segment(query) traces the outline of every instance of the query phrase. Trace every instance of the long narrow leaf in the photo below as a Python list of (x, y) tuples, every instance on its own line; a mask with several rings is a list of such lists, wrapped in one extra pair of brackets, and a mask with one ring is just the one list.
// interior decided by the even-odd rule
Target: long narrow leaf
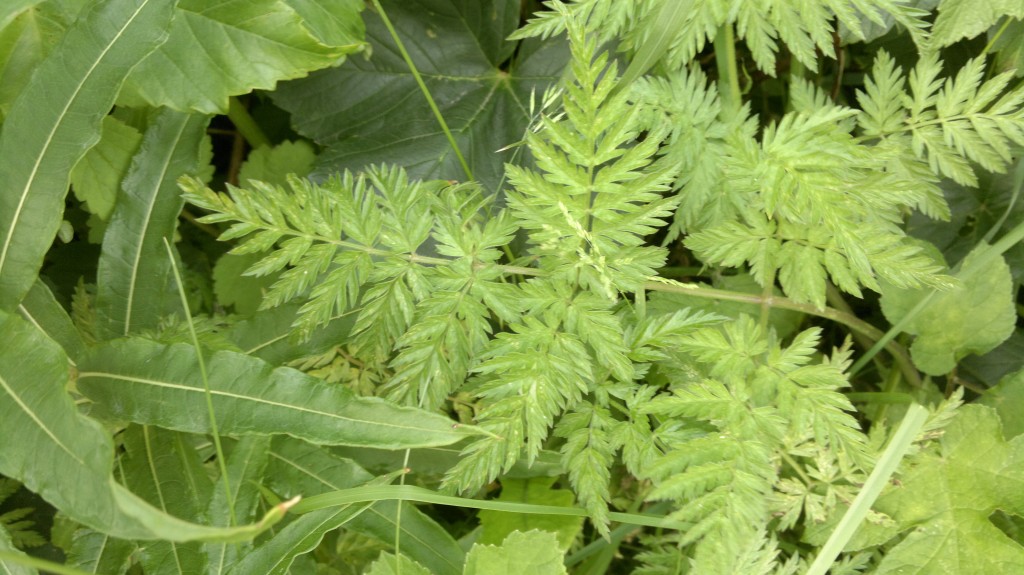
[[(227, 435), (265, 435), (286, 434), (319, 444), (369, 446), (386, 449), (399, 449), (452, 444), (466, 437), (466, 432), (457, 428), (445, 417), (414, 408), (400, 407), (379, 399), (357, 397), (347, 388), (329, 384), (293, 369), (272, 367), (259, 359), (229, 351), (219, 351), (208, 362), (210, 391), (220, 433)], [(209, 418), (195, 416), (206, 411), (206, 399), (195, 348), (185, 344), (167, 345), (141, 339), (114, 341), (99, 347), (80, 364), (78, 389), (94, 402), (93, 413), (112, 418), (196, 433), (211, 433)]]
[(72, 361), (76, 361), (84, 354), (86, 347), (83, 339), (67, 312), (56, 300), (49, 288), (42, 282), (37, 280), (22, 302), (18, 307), (18, 312), (42, 333), (59, 344)]
[(233, 541), (251, 539), (280, 519), (291, 503), (277, 506), (260, 523), (230, 528), (213, 528), (188, 522), (163, 513), (115, 482), (113, 478), (113, 441), (100, 424), (80, 414), (64, 388), (69, 380), (68, 358), (57, 344), (20, 317), (0, 311), (0, 333), (4, 334), (5, 342), (0, 348), (0, 437), (19, 439), (6, 442), (0, 452), (0, 474), (22, 482), (72, 520), (120, 538), (143, 539)]
[(94, 3), (68, 31), (60, 43), (40, 66), (7, 115), (0, 141), (0, 309), (9, 311), (15, 308), (32, 286), (47, 251), (59, 227), (71, 169), (83, 154), (98, 140), (102, 118), (109, 112), (119, 87), (132, 68), (164, 41), (175, 3), (162, 0), (112, 0)]
[(96, 308), (105, 334), (116, 337), (156, 327), (160, 318), (180, 308), (171, 278), (171, 266), (164, 249), (163, 238), (172, 239), (183, 201), (176, 183), (177, 177), (197, 169), (198, 151), (209, 117), (185, 114), (166, 109), (157, 116), (144, 136), (143, 142), (122, 185), (112, 218), (105, 234), (98, 267)]
[[(186, 442), (183, 434), (154, 427), (130, 426), (123, 435), (127, 456), (123, 458), (121, 465), (126, 485), (135, 493), (157, 508), (174, 516), (191, 521), (198, 519), (200, 508), (211, 492), (212, 484), (206, 475), (194, 446)], [(139, 557), (146, 575), (183, 575), (201, 573), (205, 567), (205, 557), (199, 542), (153, 541), (144, 546)]]
[(136, 550), (136, 546), (133, 542), (114, 538), (106, 534), (86, 528), (81, 528), (75, 534), (71, 549), (67, 559), (67, 565), (97, 575), (121, 575), (127, 571), (132, 553)]
[[(231, 487), (231, 505), (225, 491), (221, 489), (214, 490), (206, 514), (214, 524), (229, 524), (233, 522), (246, 522), (255, 516), (260, 497), (260, 487), (269, 459), (271, 438), (262, 436), (246, 436), (236, 443), (231, 451), (227, 461), (228, 483)], [(246, 553), (251, 550), (251, 543), (229, 545), (224, 543), (210, 544), (205, 547), (207, 558), (207, 574), (212, 575), (220, 575), (224, 573)], [(232, 508), (239, 515), (234, 518), (230, 517)]]
[[(408, 502), (390, 501), (379, 501), (346, 523), (345, 529), (378, 539), (394, 547), (396, 537), (400, 539), (402, 553), (428, 568), (437, 575), (460, 575), (465, 558), (465, 552), (442, 526)], [(274, 441), (267, 477), (270, 487), (284, 494), (301, 494), (306, 497), (353, 487), (368, 480), (372, 476), (353, 461), (336, 455), (333, 451), (282, 436)], [(396, 534), (396, 520), (399, 504), (402, 512), (400, 528)]]

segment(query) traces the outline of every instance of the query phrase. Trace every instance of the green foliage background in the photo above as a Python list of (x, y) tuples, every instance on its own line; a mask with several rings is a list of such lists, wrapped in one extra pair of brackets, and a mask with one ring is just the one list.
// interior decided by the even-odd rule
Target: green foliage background
[(1024, 5), (1017, 1), (917, 0), (550, 0), (10, 0), (0, 8), (0, 566), (7, 573), (135, 574), (390, 573), (1016, 574), (1024, 563), (1024, 414), (1020, 284), (1024, 271), (1024, 83)]

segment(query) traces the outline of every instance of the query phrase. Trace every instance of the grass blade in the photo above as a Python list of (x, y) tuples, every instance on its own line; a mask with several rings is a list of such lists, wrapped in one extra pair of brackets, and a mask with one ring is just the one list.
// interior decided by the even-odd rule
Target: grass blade
[(922, 406), (915, 404), (910, 406), (904, 418), (871, 474), (830, 537), (821, 549), (806, 575), (825, 575), (839, 554), (850, 540), (898, 466), (928, 418), (928, 411)]

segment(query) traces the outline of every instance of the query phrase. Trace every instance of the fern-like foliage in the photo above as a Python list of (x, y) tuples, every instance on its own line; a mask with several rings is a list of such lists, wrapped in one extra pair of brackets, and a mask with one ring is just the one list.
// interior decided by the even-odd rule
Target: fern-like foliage
[[(817, 363), (811, 361), (821, 333), (816, 328), (800, 333), (789, 346), (782, 346), (746, 317), (720, 328), (702, 328), (679, 339), (677, 350), (700, 365), (703, 375), (696, 381), (684, 381), (673, 385), (673, 390), (646, 403), (642, 409), (660, 422), (654, 433), (661, 451), (641, 475), (655, 482), (649, 498), (677, 502), (674, 518), (694, 524), (674, 541), (677, 546), (693, 546), (689, 553), (698, 573), (772, 572), (747, 570), (758, 564), (772, 568), (773, 544), (758, 527), (790, 511), (800, 517), (802, 506), (784, 508), (780, 494), (803, 489), (814, 513), (802, 516), (808, 521), (821, 520), (841, 500), (856, 492), (856, 482), (873, 464), (873, 450), (851, 414), (853, 407), (839, 390), (849, 384), (844, 373), (851, 352), (846, 347)], [(831, 495), (809, 479), (813, 474), (822, 478), (829, 472)], [(817, 450), (804, 450), (803, 445), (823, 446)]]
[[(0, 514), (0, 529), (6, 533), (15, 548), (24, 549), (41, 546), (47, 544), (47, 539), (34, 529), (36, 522), (26, 518), (35, 512), (35, 508), (21, 507)], [(21, 483), (0, 476), (0, 503), (4, 502), (16, 493), (21, 487)]]
[[(816, 106), (812, 112), (793, 111), (765, 130), (759, 141), (736, 133), (729, 143), (729, 152), (723, 167), (727, 193), (738, 210), (735, 217), (690, 235), (685, 243), (707, 263), (729, 266), (749, 265), (754, 278), (764, 286), (778, 280), (789, 297), (824, 307), (826, 281), (830, 278), (840, 288), (859, 297), (862, 286), (879, 290), (879, 277), (897, 286), (947, 285), (949, 280), (938, 273), (943, 269), (906, 240), (900, 225), (904, 209), (927, 202), (927, 191), (910, 181), (906, 174), (883, 171), (869, 147), (858, 142), (852, 134), (857, 111), (839, 105)], [(808, 93), (805, 100), (814, 101), (814, 93)]]
[[(347, 172), (320, 185), (297, 178), (289, 179), (289, 190), (257, 182), (247, 189), (230, 187), (227, 194), (214, 192), (197, 180), (186, 179), (181, 183), (187, 200), (214, 213), (203, 217), (204, 223), (232, 222), (220, 239), (237, 241), (233, 253), (269, 253), (245, 273), (258, 276), (282, 272), (263, 302), (265, 309), (296, 299), (304, 300), (294, 327), (304, 334), (340, 315), (359, 309), (350, 346), (359, 358), (392, 376), (380, 392), (404, 403), (436, 408), (463, 383), (474, 359), (481, 350), (491, 330), (491, 312), (502, 318), (514, 317), (518, 304), (493, 264), (501, 255), (498, 247), (507, 244), (517, 229), (505, 215), (482, 222), (478, 214), (484, 202), (476, 185), (449, 186), (445, 183), (410, 182), (402, 169), (380, 167), (356, 176)], [(433, 232), (439, 257), (419, 254)]]
[(681, 236), (734, 219), (741, 212), (741, 196), (729, 193), (729, 185), (722, 167), (731, 152), (731, 140), (753, 140), (757, 132), (756, 119), (750, 116), (746, 107), (732, 118), (723, 116), (718, 91), (699, 67), (689, 69), (683, 68), (664, 77), (642, 77), (632, 85), (634, 98), (642, 104), (648, 115), (646, 122), (650, 127), (669, 126), (671, 130), (664, 148), (665, 155), (678, 169), (678, 176), (673, 187), (678, 190), (679, 204), (673, 223), (666, 238), (667, 243)]
[[(680, 69), (709, 43), (723, 26), (734, 26), (739, 37), (745, 40), (759, 69), (774, 76), (780, 39), (799, 61), (812, 70), (817, 70), (817, 52), (835, 59), (834, 33), (836, 20), (855, 37), (864, 39), (864, 21), (882, 25), (885, 14), (907, 29), (918, 44), (924, 44), (927, 12), (911, 7), (903, 0), (823, 0), (808, 2), (788, 0), (691, 0), (684, 17), (674, 29), (670, 48), (664, 58), (668, 69)], [(632, 2), (612, 0), (574, 0), (568, 3), (552, 0), (545, 3), (551, 10), (539, 13), (513, 36), (519, 38), (537, 36), (546, 37), (564, 31), (570, 19), (586, 22), (588, 29), (599, 30), (602, 40), (620, 38), (627, 49), (642, 46), (655, 31), (663, 30), (653, 22), (663, 16), (662, 5), (676, 0), (643, 0)]]
[(554, 427), (555, 435), (565, 439), (562, 450), (572, 484), (601, 529), (606, 531), (609, 466), (626, 440), (631, 461), (643, 459), (643, 448), (631, 442), (643, 435), (642, 428), (633, 429), (628, 439), (610, 409), (609, 387), (634, 381), (641, 374), (630, 360), (621, 309), (621, 294), (638, 291), (665, 260), (665, 249), (644, 245), (644, 237), (663, 225), (675, 206), (675, 199), (665, 195), (674, 176), (670, 163), (657, 157), (665, 129), (648, 132), (638, 144), (646, 111), (623, 91), (616, 91), (617, 67), (596, 51), (595, 39), (585, 38), (579, 25), (570, 26), (574, 82), (565, 88), (561, 115), (543, 118), (539, 129), (525, 140), (539, 171), (506, 166), (513, 189), (507, 194), (510, 211), (526, 231), (531, 261), (545, 275), (518, 285), (525, 315), (491, 341), (477, 370), (476, 392), (487, 402), (478, 421), (496, 435), (471, 445), (445, 481), (450, 488), (461, 490), (471, 489), (491, 480), (517, 460), (524, 446), (527, 460), (532, 461)]
[(951, 178), (961, 184), (975, 187), (979, 184), (972, 162), (991, 172), (1005, 172), (1011, 160), (1011, 146), (1024, 144), (1024, 85), (1009, 89), (1014, 73), (1006, 72), (983, 81), (986, 64), (984, 58), (974, 58), (962, 67), (954, 78), (941, 79), (942, 67), (936, 55), (922, 57), (906, 81), (887, 52), (880, 52), (876, 58), (872, 75), (865, 83), (865, 91), (858, 93), (858, 99), (864, 111), (859, 123), (865, 137), (879, 139), (897, 162), (907, 166), (924, 161), (934, 174)]

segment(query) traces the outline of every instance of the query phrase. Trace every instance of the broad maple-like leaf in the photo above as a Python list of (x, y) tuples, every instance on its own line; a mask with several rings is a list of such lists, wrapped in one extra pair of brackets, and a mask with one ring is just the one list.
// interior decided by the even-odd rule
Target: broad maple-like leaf
[[(562, 41), (537, 42), (532, 40), (519, 44), (504, 40), (518, 25), (519, 3), (507, 0), (408, 0), (382, 2), (385, 10), (457, 142), (475, 178), (494, 190), (499, 186), (505, 163), (513, 158), (513, 150), (497, 151), (522, 140), (530, 120), (531, 92), (538, 103), (545, 88), (559, 78), (569, 55)], [(295, 129), (328, 148), (319, 161), (317, 172), (326, 174), (382, 162), (404, 166), (412, 178), (468, 179), (421, 90), (378, 14), (366, 13), (366, 39), (373, 46), (370, 59), (352, 58), (343, 65), (283, 85), (273, 95), (277, 104), (292, 113)]]
[(955, 573), (962, 575), (1017, 575), (1024, 564), (1024, 546), (1011, 539), (988, 519), (996, 509), (1009, 514), (1024, 516), (1024, 436), (1018, 436), (1008, 442), (1004, 440), (998, 415), (992, 408), (969, 404), (962, 408), (941, 439), (939, 452), (933, 455), (923, 455), (921, 463), (902, 478), (903, 485), (878, 501), (877, 509), (892, 516), (902, 525), (912, 530), (903, 541), (889, 551), (877, 570), (876, 574), (935, 575)]

